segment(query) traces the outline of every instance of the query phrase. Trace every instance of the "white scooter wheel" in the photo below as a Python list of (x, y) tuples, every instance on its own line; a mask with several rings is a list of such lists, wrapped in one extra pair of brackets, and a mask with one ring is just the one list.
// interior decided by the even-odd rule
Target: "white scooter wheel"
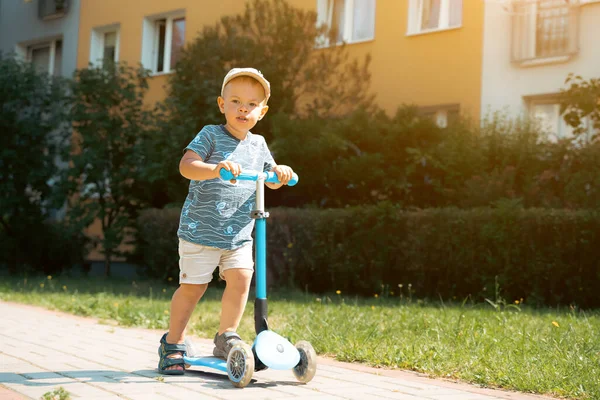
[(235, 387), (243, 388), (251, 381), (255, 366), (254, 356), (251, 348), (245, 343), (240, 341), (231, 348), (226, 362), (228, 377)]
[(293, 372), (297, 380), (301, 382), (306, 383), (310, 382), (314, 377), (316, 373), (317, 365), (317, 356), (315, 351), (313, 347), (309, 342), (305, 341), (299, 341), (295, 346), (298, 351), (300, 355), (300, 361), (298, 365), (293, 368)]

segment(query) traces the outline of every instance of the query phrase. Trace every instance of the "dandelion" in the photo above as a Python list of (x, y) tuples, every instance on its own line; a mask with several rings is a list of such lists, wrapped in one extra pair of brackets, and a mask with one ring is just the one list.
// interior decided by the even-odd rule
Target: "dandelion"
[(515, 300), (514, 304), (515, 303), (517, 305), (521, 304), (520, 303), (520, 301), (519, 300)]
[(401, 288), (403, 287), (403, 284), (398, 284), (398, 287)]
[(67, 290), (67, 286), (65, 285), (64, 284), (62, 288), (65, 292)]
[(45, 284), (44, 286), (44, 283), (40, 283), (39, 287), (40, 285), (40, 288), (44, 288)]
[(112, 305), (114, 305), (114, 307), (118, 307), (120, 305), (116, 302)]
[(164, 287), (162, 290), (163, 293), (166, 293), (166, 289)]
[(320, 298), (316, 298), (316, 300), (315, 298), (316, 302), (321, 303), (322, 299)]
[(374, 297), (377, 298), (380, 296), (378, 294), (374, 294)]
[(169, 311), (168, 310), (164, 310), (164, 314), (167, 315), (169, 315)]
[(393, 296), (395, 294), (394, 291), (392, 291), (389, 293)]
[(552, 321), (552, 325), (558, 328), (559, 326), (559, 325), (556, 321)]
[(168, 277), (167, 281), (168, 280), (170, 282), (174, 279), (172, 277)]
[(289, 242), (291, 243), (288, 243), (287, 248), (291, 249), (293, 247), (293, 243)]
[(374, 310), (375, 310), (375, 306), (371, 306), (371, 309)]
[(50, 276), (49, 274), (47, 277), (48, 280), (51, 280), (52, 278), (51, 274)]
[(336, 290), (336, 294), (340, 295), (341, 293), (341, 291), (340, 290)]

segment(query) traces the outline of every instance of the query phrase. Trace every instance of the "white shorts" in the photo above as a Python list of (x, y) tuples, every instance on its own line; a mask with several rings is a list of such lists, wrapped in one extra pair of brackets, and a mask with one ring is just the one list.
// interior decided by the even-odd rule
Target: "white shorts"
[(253, 270), (253, 249), (252, 242), (246, 244), (234, 250), (226, 250), (192, 243), (179, 239), (179, 265), (180, 269), (179, 284), (205, 284), (210, 282), (217, 265), (219, 268), (219, 276), (224, 280), (223, 271), (230, 269), (246, 269)]

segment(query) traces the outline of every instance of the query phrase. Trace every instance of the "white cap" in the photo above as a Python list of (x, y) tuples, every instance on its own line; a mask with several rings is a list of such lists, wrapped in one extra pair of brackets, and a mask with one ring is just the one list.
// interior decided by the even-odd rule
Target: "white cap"
[(266, 102), (269, 98), (271, 93), (270, 90), (270, 84), (265, 78), (260, 71), (254, 68), (234, 68), (229, 71), (225, 77), (222, 85), (221, 96), (223, 96), (224, 89), (227, 83), (233, 79), (237, 77), (244, 76), (248, 76), (253, 78), (259, 82), (263, 87), (265, 92), (266, 98)]

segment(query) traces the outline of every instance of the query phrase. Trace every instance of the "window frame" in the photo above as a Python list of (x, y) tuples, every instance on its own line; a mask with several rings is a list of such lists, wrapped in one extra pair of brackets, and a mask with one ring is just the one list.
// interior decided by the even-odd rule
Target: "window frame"
[[(16, 53), (27, 62), (32, 62), (32, 54), (34, 50), (48, 47), (50, 52), (49, 58), (48, 73), (51, 76), (56, 76), (57, 71), (55, 71), (56, 59), (56, 46), (57, 42), (61, 41), (62, 50), (64, 50), (64, 40), (62, 36), (55, 36), (46, 38), (32, 42), (23, 43), (16, 45)], [(58, 76), (62, 76), (62, 71), (58, 71)], [(62, 58), (61, 60), (61, 68), (62, 66)]]
[(115, 54), (114, 61), (115, 63), (119, 61), (120, 49), (120, 24), (113, 24), (105, 26), (93, 28), (91, 34), (90, 59), (90, 63), (95, 66), (101, 66), (104, 60), (105, 43), (104, 43), (106, 34), (114, 32), (116, 33)]
[[(151, 75), (158, 75), (174, 73), (170, 66), (171, 62), (171, 55), (173, 27), (173, 21), (183, 18), (187, 25), (187, 19), (185, 14), (185, 10), (177, 10), (171, 12), (163, 13), (145, 17), (143, 22), (142, 49), (142, 65), (151, 71)], [(165, 26), (165, 36), (163, 54), (162, 71), (158, 71), (158, 66), (160, 34), (159, 24), (164, 20)], [(185, 26), (184, 28), (184, 43), (185, 41)]]
[[(553, 143), (564, 139), (573, 139), (575, 136), (573, 132), (575, 128), (570, 126), (564, 119), (563, 115), (560, 112), (560, 94), (543, 94), (545, 95), (524, 96), (525, 103), (528, 117), (535, 122), (536, 118), (533, 110), (537, 106), (549, 105), (554, 107), (554, 114), (553, 118), (556, 118), (556, 124), (559, 130), (565, 130), (565, 132), (544, 132), (548, 135), (543, 138)], [(588, 131), (576, 140), (588, 141), (594, 132), (593, 122), (586, 116), (582, 121), (586, 129)], [(553, 135), (555, 139), (552, 138)]]
[(579, 31), (580, 27), (579, 8), (568, 4), (563, 5), (567, 11), (566, 15), (562, 15), (565, 21), (566, 38), (567, 42), (564, 50), (553, 54), (538, 54), (538, 45), (540, 41), (538, 29), (538, 24), (545, 18), (553, 18), (552, 16), (540, 15), (541, 12), (548, 11), (549, 7), (540, 7), (540, 3), (534, 2), (528, 3), (521, 0), (512, 5), (514, 14), (511, 21), (511, 62), (521, 67), (534, 67), (540, 65), (560, 63), (566, 62), (579, 53)]
[[(375, 40), (376, 20), (377, 0), (373, 0), (373, 33), (371, 37), (354, 40), (352, 37), (354, 32), (355, 0), (343, 0), (344, 4), (344, 13), (343, 32), (341, 33), (342, 41), (336, 41), (333, 45), (341, 45), (342, 43), (351, 44), (362, 43)], [(335, 0), (317, 0), (317, 23), (319, 27), (323, 24), (332, 27), (333, 9)], [(328, 47), (332, 45), (327, 37), (324, 37), (322, 47)], [(319, 3), (324, 2), (327, 4), (326, 15), (323, 15), (319, 12), (324, 9)], [(351, 12), (347, 12), (347, 10), (351, 10)]]
[(461, 0), (461, 15), (460, 24), (454, 26), (450, 26), (450, 0), (440, 0), (440, 13), (437, 28), (423, 29), (422, 30), (421, 25), (423, 14), (424, 0), (409, 0), (408, 8), (409, 6), (407, 30), (406, 36), (413, 36), (426, 34), (453, 30), (462, 28), (464, 19), (463, 15), (465, 7), (464, 0)]
[(456, 114), (456, 118), (460, 118), (460, 114), (461, 110), (460, 103), (450, 103), (446, 104), (443, 104), (428, 106), (419, 107), (419, 114), (425, 117), (430, 117), (437, 127), (444, 129), (446, 128), (454, 122), (451, 117)]

